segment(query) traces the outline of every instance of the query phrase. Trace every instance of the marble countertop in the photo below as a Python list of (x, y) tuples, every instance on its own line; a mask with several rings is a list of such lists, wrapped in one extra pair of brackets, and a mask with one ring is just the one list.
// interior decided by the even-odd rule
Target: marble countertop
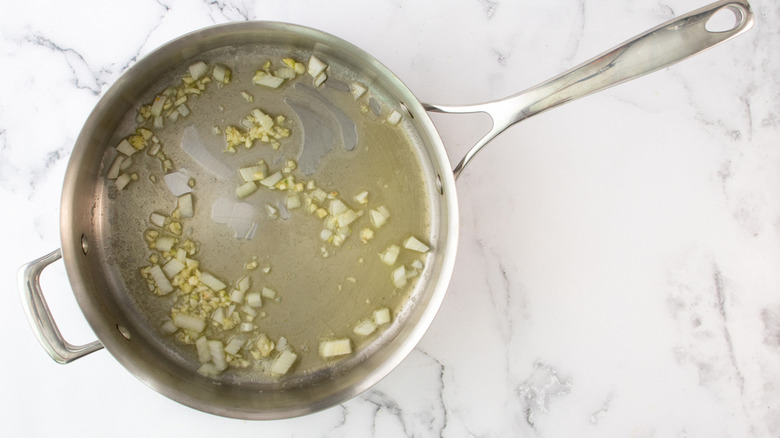
[[(457, 180), (461, 216), (459, 252), (450, 288), (432, 327), (409, 357), (379, 384), (344, 404), (303, 418), (259, 423), (220, 418), (179, 405), (143, 385), (103, 350), (63, 367), (50, 360), (32, 336), (15, 291), (17, 267), (59, 247), (59, 200), (65, 168), (74, 142), (88, 114), (111, 84), (141, 57), (178, 35), (216, 23), (251, 19), (293, 22), (330, 32), (368, 51), (403, 79), (421, 101), (445, 104), (476, 103), (506, 96), (547, 79), (655, 25), (704, 5), (704, 0), (602, 2), (590, 0), (520, 1), (463, 0), (295, 1), (215, 1), (149, 0), (128, 2), (46, 1), (5, 3), (0, 14), (0, 197), (5, 207), (0, 276), (7, 285), (0, 313), (3, 358), (0, 362), (0, 428), (5, 436), (261, 436), (462, 437), (467, 436), (780, 437), (780, 56), (780, 4), (769, 0), (752, 0), (757, 25), (748, 34), (677, 65), (526, 120), (500, 136), (483, 151)], [(43, 273), (44, 290), (65, 336), (75, 344), (95, 339), (73, 299), (61, 261)], [(454, 161), (490, 126), (480, 117), (435, 115), (434, 119)]]

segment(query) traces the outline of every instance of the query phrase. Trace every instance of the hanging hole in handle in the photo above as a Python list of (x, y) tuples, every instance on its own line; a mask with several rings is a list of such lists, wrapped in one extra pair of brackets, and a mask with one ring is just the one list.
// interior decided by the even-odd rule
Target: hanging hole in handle
[(85, 255), (87, 255), (89, 251), (89, 244), (88, 240), (84, 234), (82, 234), (81, 238), (81, 242), (82, 250)]
[(129, 341), (132, 337), (130, 331), (125, 327), (121, 325), (117, 324), (116, 327), (118, 331), (122, 336), (124, 338)]
[(705, 28), (708, 32), (715, 33), (719, 33), (728, 32), (736, 29), (744, 20), (744, 16), (741, 10), (733, 6), (725, 6), (717, 11), (709, 18), (705, 24)]

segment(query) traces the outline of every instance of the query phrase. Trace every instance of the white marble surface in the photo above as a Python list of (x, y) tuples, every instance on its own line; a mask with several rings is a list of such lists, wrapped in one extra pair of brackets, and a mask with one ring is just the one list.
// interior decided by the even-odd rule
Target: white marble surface
[[(0, 272), (6, 288), (0, 312), (3, 358), (0, 362), (0, 433), (4, 436), (259, 436), (462, 437), (467, 436), (780, 437), (780, 57), (780, 6), (773, 0), (752, 0), (758, 24), (749, 34), (673, 67), (527, 120), (495, 140), (464, 172), (458, 182), (461, 217), (460, 249), (450, 289), (436, 320), (416, 350), (377, 386), (341, 406), (302, 418), (268, 422), (247, 422), (216, 417), (183, 407), (144, 386), (103, 350), (64, 367), (51, 362), (32, 336), (15, 292), (17, 267), (58, 247), (59, 194), (69, 155), (82, 124), (102, 94), (136, 60), (175, 36), (215, 23), (245, 19), (286, 21), (319, 28), (348, 40), (368, 51), (400, 76), (423, 102), (472, 103), (506, 96), (552, 76), (652, 26), (705, 4), (703, 0), (553, 1), (464, 0), (294, 1), (49, 1), (3, 2), (0, 8), (0, 186), (4, 228)], [(69, 290), (61, 262), (43, 274), (47, 296), (67, 338), (77, 343), (93, 339)], [(453, 157), (459, 157), (486, 127), (484, 119), (460, 116), (434, 118)]]

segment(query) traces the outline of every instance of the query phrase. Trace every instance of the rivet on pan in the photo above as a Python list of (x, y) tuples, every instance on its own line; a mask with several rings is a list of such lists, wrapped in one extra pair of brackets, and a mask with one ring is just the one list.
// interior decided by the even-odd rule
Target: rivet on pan
[(411, 118), (414, 119), (414, 115), (412, 113), (408, 108), (403, 101), (400, 101), (400, 105)]
[(89, 250), (89, 244), (87, 239), (85, 235), (83, 234), (82, 233), (81, 240), (81, 244), (82, 250), (85, 255), (87, 255)]
[(444, 195), (444, 191), (442, 182), (440, 174), (437, 174), (437, 176), (436, 185), (438, 190), (441, 195)]
[(116, 327), (121, 335), (127, 340), (131, 340), (131, 335), (129, 330), (123, 326), (117, 324)]

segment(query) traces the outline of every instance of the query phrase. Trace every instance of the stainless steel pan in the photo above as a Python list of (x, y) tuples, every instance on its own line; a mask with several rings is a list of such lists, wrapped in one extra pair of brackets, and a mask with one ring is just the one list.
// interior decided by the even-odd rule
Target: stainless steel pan
[[(753, 24), (750, 6), (743, 0), (720, 1), (660, 25), (534, 88), (498, 101), (466, 106), (427, 105), (420, 103), (406, 86), (379, 62), (355, 46), (323, 32), (289, 24), (261, 22), (233, 23), (199, 30), (168, 43), (134, 65), (109, 89), (88, 119), (74, 147), (65, 178), (61, 208), (61, 248), (20, 268), (19, 287), (27, 316), (42, 346), (58, 363), (67, 363), (104, 347), (137, 378), (168, 397), (193, 408), (223, 416), (250, 419), (273, 419), (305, 415), (343, 402), (377, 383), (406, 357), (430, 325), (445, 294), (454, 263), (457, 244), (458, 217), (455, 179), (483, 146), (514, 123), (564, 103), (670, 65), (746, 32)], [(365, 125), (343, 101), (334, 111), (350, 117), (358, 136), (358, 154), (337, 166), (319, 168), (314, 174), (318, 180), (347, 185), (379, 180), (388, 188), (382, 196), (397, 208), (395, 219), (398, 234), (407, 229), (429, 240), (432, 251), (425, 257), (425, 268), (409, 289), (390, 300), (395, 315), (393, 325), (359, 346), (355, 354), (342, 361), (300, 364), (305, 371), (285, 378), (253, 381), (229, 374), (217, 378), (203, 377), (173, 342), (160, 335), (152, 304), (137, 291), (137, 261), (146, 257), (142, 236), (148, 211), (163, 208), (170, 199), (156, 193), (154, 183), (138, 181), (134, 198), (116, 193), (104, 176), (114, 154), (113, 147), (130, 129), (138, 105), (149, 100), (197, 59), (231, 60), (235, 76), (247, 75), (267, 58), (286, 54), (304, 57), (314, 54), (330, 63), (333, 88), (316, 91), (293, 87), (259, 104), (286, 111), (301, 101), (313, 102), (308, 109), (320, 108), (352, 79), (367, 84), (376, 100), (378, 118), (394, 108), (404, 116), (397, 131)], [(275, 249), (274, 270), (291, 290), (307, 289), (285, 297), (285, 304), (301, 311), (304, 318), (277, 321), (286, 330), (303, 336), (350, 322), (342, 320), (351, 307), (364, 311), (385, 296), (353, 294), (344, 302), (331, 292), (351, 271), (342, 263), (335, 263), (336, 273), (317, 273), (318, 255), (302, 252), (296, 233), (268, 232), (248, 243), (231, 241), (214, 221), (195, 219), (192, 228), (202, 241), (208, 262), (228, 272), (257, 251), (256, 244)], [(98, 341), (80, 347), (65, 342), (52, 318), (39, 285), (40, 271), (62, 256), (74, 294)], [(491, 129), (451, 171), (444, 146), (426, 111), (453, 113), (486, 112), (494, 121)], [(214, 121), (238, 117), (252, 104), (220, 93), (203, 97), (198, 104), (225, 112), (216, 116), (208, 110), (171, 129), (168, 152), (181, 163), (191, 159), (178, 148), (187, 126), (196, 126), (202, 139)], [(198, 203), (210, 204), (215, 194), (231, 185), (191, 162), (187, 166), (196, 174)], [(373, 265), (360, 269), (360, 283), (370, 286), (386, 280), (387, 273)], [(710, 30), (714, 14), (733, 13), (734, 23), (724, 29)], [(383, 144), (396, 144), (400, 134), (409, 149), (390, 152)], [(355, 258), (377, 249), (353, 249)], [(328, 297), (319, 299), (318, 290), (330, 290)], [(297, 247), (290, 255), (278, 248)], [(359, 151), (370, 144), (371, 155)]]

